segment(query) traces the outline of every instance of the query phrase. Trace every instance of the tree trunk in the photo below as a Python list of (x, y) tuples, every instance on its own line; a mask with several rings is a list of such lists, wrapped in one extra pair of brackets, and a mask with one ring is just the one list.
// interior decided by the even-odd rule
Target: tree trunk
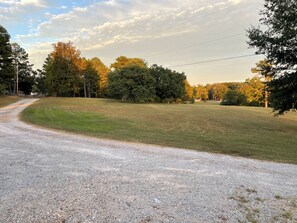
[(91, 93), (90, 82), (89, 80), (88, 87), (88, 97), (91, 98)]
[(85, 76), (84, 79), (84, 97), (86, 98), (87, 97), (86, 92), (86, 87)]
[(268, 92), (269, 91), (265, 90), (265, 108), (268, 108)]

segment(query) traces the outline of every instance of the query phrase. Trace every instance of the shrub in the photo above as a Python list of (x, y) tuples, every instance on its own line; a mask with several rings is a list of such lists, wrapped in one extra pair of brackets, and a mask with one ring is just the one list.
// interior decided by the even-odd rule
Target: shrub
[(224, 97), (222, 102), (220, 103), (223, 105), (246, 105), (247, 102), (246, 97), (246, 96), (241, 93), (237, 90), (229, 90)]

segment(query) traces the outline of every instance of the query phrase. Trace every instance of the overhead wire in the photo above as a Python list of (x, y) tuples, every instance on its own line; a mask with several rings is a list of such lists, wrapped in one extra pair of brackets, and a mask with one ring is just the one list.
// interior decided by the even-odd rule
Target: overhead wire
[(230, 39), (235, 37), (242, 36), (245, 34), (243, 33), (237, 33), (239, 34), (235, 34), (227, 36), (226, 36), (219, 38), (207, 41), (195, 43), (187, 46), (171, 50), (166, 51), (162, 51), (152, 54), (151, 54), (145, 57), (148, 58), (154, 56), (162, 55), (174, 52), (177, 52), (182, 50), (191, 48), (196, 46), (203, 45), (208, 44), (206, 43), (211, 43), (216, 42), (221, 40)]
[(189, 63), (173, 65), (169, 65), (166, 67), (170, 67), (172, 68), (177, 67), (181, 67), (193, 65), (209, 63), (223, 61), (231, 60), (236, 59), (249, 57), (256, 56), (260, 56), (257, 54), (249, 54), (247, 55), (236, 56), (230, 57), (220, 58), (216, 59), (201, 61)]
[[(195, 46), (202, 45), (204, 45), (208, 43), (216, 42), (221, 40), (233, 38), (244, 35), (244, 33), (238, 33), (236, 34), (235, 34), (219, 38), (216, 39), (203, 42), (195, 43), (191, 44), (187, 46), (176, 49), (161, 52), (157, 52), (149, 55), (147, 56), (148, 58), (154, 56), (166, 54), (174, 52), (177, 52), (182, 50), (191, 48)], [(167, 67), (180, 67), (194, 65), (199, 64), (216, 62), (229, 60), (254, 56), (257, 56), (254, 54), (250, 54), (248, 55), (235, 56), (231, 57), (221, 58), (211, 60), (201, 61), (190, 63), (185, 64), (171, 65)], [(220, 9), (215, 12), (205, 14), (199, 17), (192, 18), (189, 20), (183, 22), (171, 27), (166, 28), (166, 30), (179, 27), (192, 21), (198, 21), (204, 18), (214, 14), (217, 14), (228, 9), (232, 8), (237, 5), (231, 5)], [(154, 33), (150, 35), (153, 35), (158, 33), (160, 32), (156, 32)], [(244, 4), (247, 2), (243, 3)]]

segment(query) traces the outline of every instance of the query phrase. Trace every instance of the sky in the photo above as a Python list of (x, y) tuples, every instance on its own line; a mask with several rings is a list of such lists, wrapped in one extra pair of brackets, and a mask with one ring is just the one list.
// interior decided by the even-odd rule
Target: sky
[[(157, 64), (186, 74), (187, 78), (191, 84), (201, 84), (232, 81), (242, 81), (253, 76), (250, 69), (262, 58), (258, 56), (245, 56), (254, 54), (255, 50), (248, 48), (246, 32), (252, 25), (257, 26), (259, 22), (259, 11), (263, 8), (264, 0), (134, 0), (83, 0), (79, 1), (63, 0), (0, 0), (0, 24), (6, 28), (11, 36), (11, 42), (18, 42), (29, 54), (30, 62), (34, 64), (34, 68), (41, 68), (46, 57), (53, 49), (51, 44), (61, 41), (71, 41), (81, 51), (81, 55), (87, 58), (98, 57), (108, 66), (119, 56), (136, 57), (143, 58), (150, 65)], [(244, 56), (240, 58), (227, 60), (215, 61), (225, 58), (230, 58)]]

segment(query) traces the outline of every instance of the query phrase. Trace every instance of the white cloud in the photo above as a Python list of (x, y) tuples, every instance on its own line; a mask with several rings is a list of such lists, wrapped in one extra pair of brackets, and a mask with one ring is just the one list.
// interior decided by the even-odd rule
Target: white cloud
[(18, 1), (12, 0), (0, 0), (0, 4), (6, 4), (11, 5), (9, 4), (14, 4)]
[(46, 2), (42, 0), (0, 0), (0, 4), (3, 4), (11, 6), (18, 7), (29, 5), (33, 6), (44, 7)]
[(24, 22), (24, 17), (27, 16), (33, 15), (46, 7), (46, 1), (44, 0), (22, 0), (18, 1), (14, 0), (0, 0), (0, 4), (3, 6), (0, 5), (0, 15), (3, 15), (3, 18), (1, 22), (5, 25), (9, 24), (16, 23)]
[[(94, 45), (101, 46), (111, 44), (113, 40), (117, 41), (121, 37), (123, 41), (131, 41), (133, 42), (147, 38), (154, 38), (163, 37), (180, 33), (187, 32), (192, 29), (193, 30), (197, 28), (197, 24), (193, 23), (187, 23), (187, 20), (195, 19), (209, 10), (214, 10), (210, 8), (211, 6), (217, 10), (224, 5), (228, 5), (228, 1), (222, 2), (219, 6), (217, 1), (209, 1), (210, 3), (206, 5), (194, 0), (181, 0), (171, 1), (167, 0), (159, 1), (151, 1), (147, 3), (137, 0), (126, 2), (114, 0), (110, 0), (102, 3), (96, 3), (90, 6), (82, 8), (75, 7), (71, 12), (49, 17), (49, 21), (43, 23), (38, 26), (38, 33), (42, 36), (61, 38), (68, 38), (79, 44), (82, 47), (89, 48)], [(171, 29), (179, 23), (185, 23), (180, 25), (184, 30), (177, 32)], [(100, 40), (100, 43), (95, 43)], [(88, 39), (89, 43), (85, 40)]]
[(45, 3), (40, 0), (22, 0), (18, 3), (25, 5), (33, 5), (41, 7), (42, 7), (46, 6), (43, 4)]
[[(105, 55), (106, 63), (110, 63), (116, 57), (122, 54), (129, 56), (137, 56), (148, 55), (160, 50), (167, 51), (173, 48), (191, 44), (192, 42), (205, 41), (217, 38), (228, 33), (232, 34), (240, 32), (245, 32), (242, 23), (249, 25), (252, 18), (256, 19), (257, 12), (252, 5), (260, 0), (253, 0), (249, 1), (243, 0), (158, 0), (145, 1), (141, 0), (131, 0), (127, 1), (117, 0), (109, 0), (102, 2), (97, 2), (85, 7), (75, 7), (69, 12), (56, 15), (49, 13), (44, 14), (48, 21), (40, 23), (36, 29), (36, 32), (26, 35), (18, 36), (19, 41), (25, 44), (33, 39), (39, 42), (25, 46), (33, 63), (40, 67), (47, 55), (52, 50), (51, 43), (59, 41), (73, 41), (76, 46), (82, 51), (83, 56), (89, 57)], [(168, 55), (158, 58), (153, 58), (151, 61), (166, 64), (173, 64), (172, 61), (191, 62), (196, 60), (203, 56), (208, 57), (213, 54), (219, 58), (222, 51), (232, 54), (242, 53), (240, 52), (234, 52), (232, 45), (224, 46), (216, 46), (214, 43), (213, 46), (197, 48), (186, 54), (181, 53)], [(242, 46), (246, 47), (245, 40), (242, 39)]]

